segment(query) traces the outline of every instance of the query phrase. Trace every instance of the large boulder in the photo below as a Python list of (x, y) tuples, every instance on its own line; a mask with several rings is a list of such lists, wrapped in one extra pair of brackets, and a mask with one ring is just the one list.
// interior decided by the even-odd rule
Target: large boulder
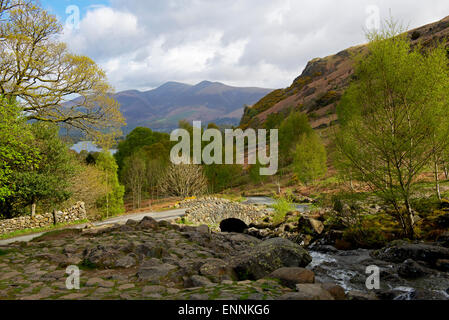
[(146, 216), (139, 222), (138, 226), (142, 229), (144, 230), (147, 229), (157, 230), (159, 226), (158, 222), (154, 219), (150, 217)]
[(119, 257), (120, 253), (111, 246), (98, 245), (98, 246), (89, 249), (85, 249), (83, 253), (84, 256), (83, 263), (85, 266), (99, 268), (113, 268), (118, 257)]
[(300, 246), (286, 239), (280, 238), (274, 238), (265, 241), (257, 245), (251, 249), (233, 258), (231, 264), (239, 279), (244, 280), (257, 280), (265, 277), (275, 270), (285, 267), (305, 267), (313, 260), (306, 250)]
[(398, 268), (398, 275), (406, 279), (416, 279), (427, 275), (428, 274), (425, 269), (412, 259), (408, 259), (402, 263)]
[(290, 268), (281, 268), (271, 273), (268, 277), (269, 278), (279, 279), (282, 285), (289, 287), (293, 289), (295, 288), (297, 284), (313, 284), (315, 281), (315, 274), (311, 271), (303, 268), (295, 267)]
[(309, 220), (310, 224), (314, 230), (317, 234), (322, 234), (322, 233), (324, 230), (324, 224), (320, 221), (316, 219), (310, 218)]
[(329, 292), (333, 297), (336, 300), (346, 300), (346, 295), (345, 291), (341, 286), (331, 283), (324, 283), (320, 285), (322, 286), (322, 288)]
[(372, 253), (375, 258), (390, 262), (401, 263), (408, 259), (412, 259), (415, 261), (422, 261), (430, 264), (431, 265), (435, 265), (438, 259), (449, 259), (449, 248), (444, 247), (435, 245), (420, 243), (414, 243), (416, 244), (401, 242), (401, 243), (395, 244), (374, 252)]

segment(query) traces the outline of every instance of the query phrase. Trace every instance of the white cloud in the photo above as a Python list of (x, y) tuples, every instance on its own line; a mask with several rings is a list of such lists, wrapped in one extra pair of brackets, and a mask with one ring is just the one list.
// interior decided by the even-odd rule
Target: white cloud
[(167, 1), (153, 0), (111, 0), (111, 7), (91, 7), (81, 22), (79, 30), (66, 30), (64, 40), (77, 52), (89, 55), (104, 67), (112, 84), (119, 90), (130, 89), (145, 89), (157, 86), (167, 81), (177, 81), (193, 83), (205, 80), (221, 81), (233, 85), (258, 86), (276, 88), (288, 86), (301, 72), (308, 61), (316, 57), (329, 55), (364, 41), (364, 28), (367, 17), (366, 8), (370, 5), (378, 6), (382, 19), (388, 18), (390, 11), (394, 17), (413, 27), (436, 21), (449, 14), (449, 2), (445, 0), (398, 0), (394, 1), (380, 0), (310, 0), (306, 1), (292, 0), (248, 0), (244, 1), (224, 0), (171, 0)]
[(142, 38), (144, 35), (143, 29), (139, 27), (137, 17), (131, 13), (118, 11), (107, 7), (90, 7), (84, 19), (80, 22), (79, 29), (75, 29), (65, 28), (63, 39), (74, 51), (90, 55), (94, 58), (107, 59), (139, 48)]

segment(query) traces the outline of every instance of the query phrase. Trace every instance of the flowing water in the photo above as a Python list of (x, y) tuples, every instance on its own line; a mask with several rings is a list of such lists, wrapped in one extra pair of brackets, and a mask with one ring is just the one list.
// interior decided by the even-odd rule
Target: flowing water
[(330, 282), (338, 284), (348, 292), (352, 290), (356, 290), (368, 292), (366, 285), (366, 280), (372, 274), (367, 272), (367, 267), (372, 266), (377, 266), (380, 270), (380, 286), (382, 291), (391, 293), (395, 300), (430, 299), (446, 300), (449, 299), (449, 274), (444, 272), (439, 272), (433, 269), (430, 274), (418, 279), (403, 279), (397, 275), (397, 269), (398, 265), (388, 262), (375, 259), (371, 257), (371, 250), (360, 249), (349, 251), (341, 251), (329, 246), (325, 246), (326, 252), (321, 251), (308, 250), (313, 259), (311, 264), (307, 268), (315, 272), (317, 281), (322, 282)]
[[(312, 246), (308, 250), (313, 260), (307, 268), (311, 270), (315, 273), (317, 281), (322, 283), (327, 282), (335, 283), (341, 286), (347, 292), (354, 290), (368, 292), (366, 285), (366, 280), (372, 274), (367, 272), (367, 267), (372, 266), (377, 266), (380, 270), (380, 282), (381, 290), (385, 292), (390, 292), (395, 300), (430, 299), (449, 300), (449, 274), (444, 272), (432, 271), (428, 276), (413, 280), (400, 278), (397, 274), (397, 264), (378, 260), (371, 257), (372, 250), (360, 249), (348, 251), (342, 251), (330, 246)], [(275, 203), (274, 199), (267, 197), (248, 197), (244, 203), (256, 205), (271, 205)], [(309, 205), (296, 205), (299, 212), (307, 212), (309, 209)]]

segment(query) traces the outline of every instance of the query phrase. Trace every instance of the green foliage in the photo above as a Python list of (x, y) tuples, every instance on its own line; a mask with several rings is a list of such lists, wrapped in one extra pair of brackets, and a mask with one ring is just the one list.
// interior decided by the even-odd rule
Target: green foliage
[(204, 173), (209, 183), (209, 187), (212, 193), (220, 192), (235, 185), (237, 180), (242, 174), (242, 165), (210, 164), (212, 165), (204, 165)]
[(0, 202), (13, 195), (16, 189), (13, 177), (14, 172), (32, 167), (36, 167), (39, 160), (38, 153), (32, 144), (33, 136), (31, 131), (25, 120), (21, 115), (19, 109), (14, 102), (9, 102), (0, 96), (0, 185)]
[(170, 162), (169, 156), (170, 152), (169, 145), (158, 142), (153, 144), (145, 146), (137, 150), (125, 159), (121, 173), (121, 178), (126, 188), (126, 192), (132, 195), (134, 208), (140, 208), (142, 200), (149, 193), (153, 199), (155, 193), (158, 198), (159, 194), (159, 190), (158, 186)]
[(341, 97), (341, 95), (335, 91), (332, 90), (327, 92), (318, 98), (317, 100), (314, 108), (315, 110), (325, 106), (329, 105), (338, 101)]
[(377, 249), (384, 247), (389, 241), (385, 234), (380, 230), (377, 227), (359, 228), (352, 227), (345, 230), (343, 235), (343, 239), (348, 242), (351, 243), (352, 247), (356, 248)]
[(259, 184), (264, 182), (266, 181), (268, 177), (260, 174), (260, 170), (262, 167), (262, 166), (257, 158), (256, 164), (250, 165), (249, 168), (249, 175), (251, 182), (255, 184)]
[(59, 127), (53, 124), (45, 123), (34, 123), (31, 127), (35, 139), (35, 143), (40, 155), (40, 160), (38, 169), (30, 172), (30, 178), (39, 184), (45, 185), (45, 187), (37, 186), (35, 191), (30, 193), (31, 197), (41, 200), (46, 199), (52, 199), (55, 203), (59, 203), (67, 199), (70, 195), (69, 188), (69, 179), (75, 173), (74, 166), (74, 159), (67, 146), (59, 137)]
[[(441, 45), (434, 49), (425, 49), (418, 45), (412, 48), (408, 37), (394, 22), (390, 22), (387, 30), (369, 35), (369, 54), (360, 58), (356, 68), (355, 80), (350, 86), (338, 107), (338, 114), (342, 128), (336, 138), (337, 149), (341, 153), (339, 169), (351, 168), (355, 178), (368, 184), (384, 200), (395, 208), (395, 215), (409, 237), (413, 237), (413, 215), (410, 202), (417, 176), (431, 161), (436, 151), (448, 143), (447, 139), (439, 139), (445, 135), (449, 126), (444, 125), (445, 130), (439, 130), (441, 121), (445, 122), (449, 117), (449, 71), (445, 48)], [(400, 210), (403, 205), (407, 210)]]
[(101, 198), (98, 202), (97, 205), (102, 214), (103, 217), (108, 217), (112, 215), (120, 214), (124, 212), (124, 203), (123, 199), (125, 190), (123, 186), (119, 184), (118, 176), (117, 172), (118, 168), (117, 164), (113, 156), (107, 151), (99, 153), (96, 165), (103, 173), (104, 184), (106, 189), (106, 196)]
[(273, 129), (278, 129), (282, 123), (285, 117), (282, 113), (272, 113), (268, 115), (264, 125), (264, 128), (268, 130)]
[(127, 158), (140, 149), (146, 146), (150, 146), (157, 143), (160, 143), (165, 146), (170, 146), (169, 135), (165, 133), (155, 132), (148, 128), (138, 127), (128, 134), (125, 140), (119, 143), (117, 153), (115, 154), (115, 158), (119, 167), (120, 171), (123, 167), (125, 158)]
[(274, 209), (273, 220), (273, 224), (275, 224), (280, 223), (284, 221), (286, 216), (289, 212), (295, 211), (295, 207), (290, 198), (288, 197), (279, 197), (273, 205), (270, 206)]
[(314, 132), (307, 134), (302, 134), (296, 147), (294, 162), (294, 171), (299, 181), (306, 185), (325, 175), (327, 171), (327, 156), (325, 148), (319, 136)]
[[(313, 81), (312, 77), (306, 76), (301, 76), (294, 80), (291, 86), (285, 89), (280, 89), (273, 91), (260, 100), (252, 107), (245, 107), (243, 116), (240, 125), (244, 129), (251, 127), (256, 127), (260, 124), (256, 121), (255, 117), (259, 114), (271, 108), (283, 100), (297, 93), (301, 90), (307, 85)], [(266, 118), (270, 121), (269, 125), (265, 124), (266, 128), (271, 128), (273, 125), (273, 118)], [(320, 76), (318, 73), (313, 76)], [(277, 122), (274, 124), (278, 124)]]
[(285, 90), (280, 89), (272, 92), (263, 98), (252, 107), (246, 107), (240, 125), (242, 126), (249, 123), (253, 117), (267, 110), (285, 98)]
[(58, 135), (59, 130), (57, 126), (45, 123), (35, 123), (31, 125), (27, 125), (24, 129), (29, 131), (33, 137), (30, 143), (30, 147), (37, 152), (38, 163), (19, 168), (11, 172), (11, 178), (14, 184), (14, 188), (9, 197), (5, 198), (0, 207), (3, 215), (10, 216), (22, 213), (24, 208), (33, 204), (40, 204), (44, 210), (50, 210), (67, 200), (70, 196), (70, 185), (69, 181), (75, 172), (74, 159), (69, 151), (68, 146), (64, 144)]
[(313, 130), (310, 125), (307, 115), (303, 113), (297, 112), (293, 112), (288, 118), (284, 120), (279, 129), (279, 149), (280, 161), (282, 165), (290, 164), (293, 159), (293, 154), (298, 141), (302, 134), (310, 134)]

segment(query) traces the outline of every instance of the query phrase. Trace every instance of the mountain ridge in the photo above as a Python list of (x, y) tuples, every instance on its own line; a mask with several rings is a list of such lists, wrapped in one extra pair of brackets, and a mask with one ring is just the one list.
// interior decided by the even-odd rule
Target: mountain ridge
[(252, 87), (241, 87), (229, 86), (220, 82), (204, 81), (194, 85), (171, 81), (167, 82), (156, 88), (147, 91), (133, 90), (128, 90), (115, 93), (113, 97), (122, 105), (120, 109), (128, 123), (124, 129), (125, 133), (139, 126), (145, 126), (158, 131), (170, 131), (177, 127), (179, 120), (213, 122), (228, 123), (237, 126), (244, 109), (244, 105), (251, 105), (273, 90), (271, 89)]
[[(338, 121), (336, 113), (336, 107), (349, 84), (354, 72), (354, 61), (351, 56), (361, 53), (367, 49), (367, 43), (348, 48), (337, 53), (323, 58), (315, 58), (309, 61), (300, 76), (295, 79), (290, 87), (283, 89), (278, 89), (271, 92), (256, 103), (250, 108), (246, 108), (240, 122), (240, 128), (258, 128), (263, 127), (269, 118), (278, 116), (286, 117), (292, 109), (308, 113), (312, 127), (316, 129), (325, 128)], [(407, 31), (413, 45), (421, 42), (424, 47), (431, 47), (437, 42), (442, 41), (449, 45), (449, 15), (441, 20)]]

